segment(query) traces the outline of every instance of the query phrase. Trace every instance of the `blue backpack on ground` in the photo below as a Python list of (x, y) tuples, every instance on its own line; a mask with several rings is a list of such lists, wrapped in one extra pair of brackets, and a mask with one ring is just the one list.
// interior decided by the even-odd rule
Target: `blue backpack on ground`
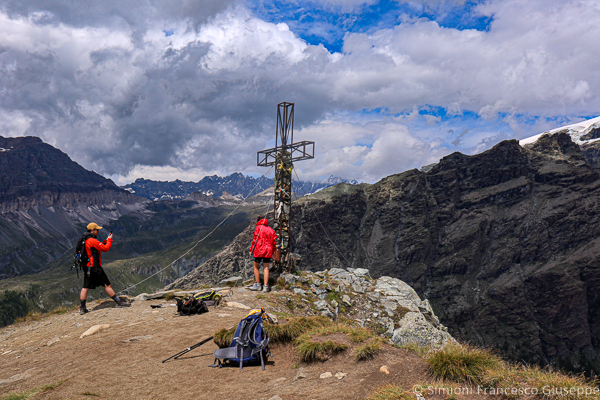
[(263, 371), (265, 368), (265, 362), (269, 354), (269, 346), (268, 348), (269, 339), (264, 330), (262, 318), (260, 314), (254, 314), (246, 317), (240, 321), (237, 327), (232, 341), (229, 347), (216, 350), (213, 354), (215, 358), (215, 363), (210, 366), (222, 368), (222, 361), (229, 360), (230, 363), (239, 364), (241, 370), (244, 365), (258, 364), (259, 360)]

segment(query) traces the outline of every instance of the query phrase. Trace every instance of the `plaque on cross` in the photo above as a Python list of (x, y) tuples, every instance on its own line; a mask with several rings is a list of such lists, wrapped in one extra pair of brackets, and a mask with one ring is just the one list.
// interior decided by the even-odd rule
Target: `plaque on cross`
[(310, 141), (293, 142), (294, 103), (283, 102), (278, 104), (277, 111), (276, 134), (276, 147), (257, 152), (257, 166), (275, 166), (274, 212), (273, 227), (277, 235), (277, 250), (280, 257), (274, 256), (273, 261), (277, 270), (280, 274), (284, 267), (289, 273), (295, 267), (291, 252), (291, 214), (292, 192), (292, 178), (293, 162), (314, 158), (314, 142)]

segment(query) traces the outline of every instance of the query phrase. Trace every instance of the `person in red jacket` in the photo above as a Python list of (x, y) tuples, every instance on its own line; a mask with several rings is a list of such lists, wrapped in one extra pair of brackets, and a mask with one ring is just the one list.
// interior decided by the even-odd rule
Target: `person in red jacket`
[(82, 238), (85, 242), (85, 250), (89, 261), (87, 265), (83, 267), (84, 279), (83, 287), (80, 294), (80, 314), (84, 314), (89, 311), (86, 307), (86, 302), (89, 290), (101, 286), (105, 287), (106, 294), (116, 302), (118, 306), (122, 307), (130, 305), (119, 298), (114, 291), (108, 278), (102, 267), (102, 261), (101, 252), (106, 252), (110, 250), (113, 241), (111, 232), (107, 239), (102, 242), (97, 240), (97, 235), (102, 227), (94, 223), (87, 224), (87, 231)]
[(250, 250), (250, 254), (254, 259), (254, 268), (255, 284), (248, 289), (255, 291), (260, 291), (261, 289), (259, 266), (261, 261), (263, 262), (264, 286), (262, 289), (263, 292), (270, 292), (270, 287), (268, 283), (269, 277), (269, 268), (271, 260), (276, 244), (276, 234), (274, 230), (268, 226), (268, 219), (258, 216), (256, 225)]

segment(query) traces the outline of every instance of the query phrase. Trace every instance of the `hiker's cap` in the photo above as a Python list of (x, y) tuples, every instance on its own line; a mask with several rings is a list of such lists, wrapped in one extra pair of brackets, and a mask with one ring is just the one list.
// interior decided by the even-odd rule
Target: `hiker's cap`
[(93, 223), (88, 224), (87, 226), (87, 230), (90, 231), (96, 229), (97, 229), (99, 230), (103, 228), (97, 224), (92, 222)]

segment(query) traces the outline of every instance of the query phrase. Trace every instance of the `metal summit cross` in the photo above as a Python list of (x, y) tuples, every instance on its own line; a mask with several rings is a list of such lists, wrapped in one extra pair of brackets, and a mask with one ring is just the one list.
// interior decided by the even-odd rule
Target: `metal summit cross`
[(277, 249), (280, 253), (279, 258), (274, 254), (273, 261), (280, 274), (285, 266), (286, 271), (291, 271), (295, 265), (291, 252), (291, 212), (292, 190), (292, 178), (293, 162), (314, 158), (314, 141), (303, 141), (293, 144), (294, 103), (283, 102), (278, 104), (277, 111), (276, 136), (276, 147), (257, 152), (257, 166), (276, 166), (275, 174), (274, 209), (273, 228), (277, 235)]

